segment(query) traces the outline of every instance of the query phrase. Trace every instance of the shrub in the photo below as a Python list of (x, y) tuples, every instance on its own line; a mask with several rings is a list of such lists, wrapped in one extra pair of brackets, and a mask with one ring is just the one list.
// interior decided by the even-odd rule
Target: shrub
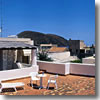
[(38, 54), (38, 59), (44, 61), (53, 61), (50, 57), (49, 58), (47, 52), (42, 51), (42, 52)]
[(72, 60), (74, 61), (70, 61), (73, 63), (82, 63), (82, 60)]

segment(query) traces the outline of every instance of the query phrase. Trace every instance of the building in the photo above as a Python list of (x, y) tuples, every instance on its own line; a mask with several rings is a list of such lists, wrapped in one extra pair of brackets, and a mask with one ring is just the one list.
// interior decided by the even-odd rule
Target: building
[[(37, 47), (33, 45), (33, 41), (29, 39), (19, 38), (0, 38), (0, 80), (8, 80), (20, 78), (29, 77), (29, 73), (34, 72), (38, 72), (39, 70), (39, 68), (37, 64), (37, 58), (36, 54), (37, 50)], [(30, 56), (31, 54), (30, 60), (31, 58), (31, 60), (30, 64), (23, 64), (25, 65), (20, 68), (17, 65), (17, 69), (14, 65), (16, 64), (16, 61), (18, 61), (22, 64), (21, 60), (22, 62), (24, 58), (25, 57), (22, 57), (22, 53), (20, 52), (24, 52), (23, 54), (24, 54), (28, 53), (23, 51), (27, 49), (28, 51), (29, 49), (28, 55), (31, 50)]]
[(48, 52), (51, 53), (64, 52), (68, 51), (68, 48), (64, 47), (53, 47), (49, 49)]
[(29, 39), (14, 38), (0, 38), (0, 70), (8, 70), (18, 68), (15, 64), (16, 64), (16, 62), (24, 63), (29, 64), (31, 64), (32, 58), (32, 49), (36, 49), (37, 48), (33, 45), (33, 41)]
[(53, 47), (49, 49), (48, 52), (48, 56), (52, 59), (53, 59), (54, 62), (66, 62), (70, 60), (68, 58), (70, 57), (70, 53), (68, 49), (69, 48), (63, 47)]
[(95, 45), (92, 45), (90, 48), (90, 52), (93, 54), (95, 54)]
[(40, 44), (39, 49), (39, 51), (46, 50), (47, 52), (50, 48), (54, 47), (58, 47), (57, 46), (56, 44)]
[(85, 53), (84, 47), (86, 47), (86, 45), (85, 45), (83, 40), (73, 40), (69, 39), (68, 44), (69, 50), (72, 56), (73, 55), (79, 55), (81, 53)]
[(89, 64), (95, 64), (95, 57), (91, 56), (91, 57), (82, 58), (82, 63)]

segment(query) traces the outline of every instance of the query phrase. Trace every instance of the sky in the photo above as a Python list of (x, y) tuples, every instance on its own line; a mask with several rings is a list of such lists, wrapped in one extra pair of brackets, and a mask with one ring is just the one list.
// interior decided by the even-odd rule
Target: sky
[[(2, 10), (3, 26), (2, 35), (3, 37), (7, 37), (9, 35), (16, 35), (21, 32), (24, 31), (34, 31), (41, 32), (47, 34), (55, 34), (63, 37), (68, 40), (70, 38), (74, 40), (84, 40), (84, 41), (86, 45), (90, 45), (95, 43), (95, 0), (2, 0)], [(0, 9), (1, 7), (1, 0), (0, 1)], [(0, 13), (0, 19), (1, 17), (1, 11)], [(1, 20), (0, 22), (1, 24)]]

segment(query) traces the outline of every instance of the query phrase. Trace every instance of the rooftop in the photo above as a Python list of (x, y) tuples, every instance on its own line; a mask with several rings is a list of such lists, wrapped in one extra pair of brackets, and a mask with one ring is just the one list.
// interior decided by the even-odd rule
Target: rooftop
[(25, 49), (23, 48), (31, 49), (33, 49), (31, 48), (36, 49), (35, 45), (34, 47), (32, 42), (34, 41), (32, 41), (28, 38), (24, 39), (26, 38), (21, 38), (23, 39), (19, 38), (0, 38), (0, 49), (15, 49), (20, 48)]
[[(50, 85), (51, 88), (49, 90), (45, 89), (40, 89), (40, 90), (37, 88), (32, 88), (30, 85), (30, 77), (19, 79), (12, 80), (8, 81), (4, 81), (8, 83), (9, 82), (23, 82), (25, 83), (25, 87), (24, 89), (22, 88), (17, 88), (17, 92), (16, 92), (12, 89), (4, 89), (2, 93), (0, 93), (2, 95), (95, 95), (95, 77), (79, 76), (73, 75), (69, 75), (63, 76), (59, 75), (57, 80), (58, 88), (56, 91), (53, 87), (55, 85)], [(44, 73), (47, 75), (44, 79), (43, 77), (43, 84), (46, 88), (47, 85), (47, 82), (49, 78), (49, 76), (52, 74)], [(38, 80), (37, 85), (39, 85), (39, 81)], [(35, 82), (34, 83), (35, 85)]]
[(67, 51), (69, 50), (65, 47), (53, 47), (49, 49), (49, 52), (62, 52)]
[(57, 46), (57, 44), (40, 44), (40, 46)]
[(95, 59), (95, 57), (91, 56), (90, 57), (82, 58), (85, 59)]
[(31, 41), (31, 39), (29, 38), (0, 38), (0, 41)]
[(36, 47), (32, 45), (24, 43), (25, 42), (20, 42), (14, 41), (16, 42), (12, 41), (13, 42), (9, 41), (10, 42), (6, 41), (7, 42), (0, 41), (0, 49), (11, 49), (24, 48), (22, 49), (26, 48), (29, 49), (27, 48), (31, 49), (34, 48), (32, 49), (36, 49)]

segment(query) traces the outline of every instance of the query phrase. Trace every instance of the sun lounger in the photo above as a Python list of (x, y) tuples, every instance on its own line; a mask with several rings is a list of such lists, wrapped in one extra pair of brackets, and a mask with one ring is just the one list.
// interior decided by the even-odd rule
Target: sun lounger
[(19, 87), (23, 87), (24, 89), (24, 83), (20, 82), (12, 83), (1, 83), (0, 81), (0, 92), (2, 92), (2, 89), (7, 88), (14, 88), (15, 91), (17, 91), (16, 88)]

